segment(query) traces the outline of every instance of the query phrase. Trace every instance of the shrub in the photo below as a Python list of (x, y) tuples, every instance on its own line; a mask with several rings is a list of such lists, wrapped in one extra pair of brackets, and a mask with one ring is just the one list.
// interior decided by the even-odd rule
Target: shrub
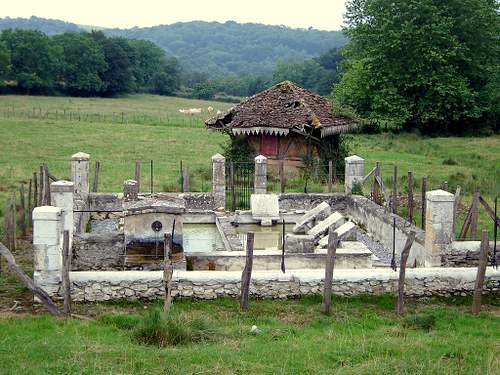
[(361, 182), (356, 180), (356, 181), (353, 182), (353, 187), (352, 185), (351, 193), (354, 195), (363, 195), (362, 183)]
[(210, 341), (214, 339), (216, 335), (216, 331), (210, 327), (208, 322), (205, 318), (199, 317), (191, 317), (170, 313), (166, 315), (158, 309), (153, 309), (143, 318), (133, 333), (133, 337), (139, 342), (148, 345), (153, 345), (161, 347), (171, 346)]
[(457, 165), (458, 163), (454, 159), (450, 158), (446, 159), (445, 159), (442, 164), (445, 165)]
[(141, 320), (141, 315), (123, 314), (117, 314), (109, 315), (101, 315), (98, 320), (105, 324), (114, 326), (120, 329), (127, 330), (131, 330), (135, 328), (139, 324)]
[(420, 329), (429, 331), (431, 329), (435, 327), (436, 317), (431, 313), (424, 313), (420, 314), (408, 315), (403, 322), (403, 326), (407, 328)]

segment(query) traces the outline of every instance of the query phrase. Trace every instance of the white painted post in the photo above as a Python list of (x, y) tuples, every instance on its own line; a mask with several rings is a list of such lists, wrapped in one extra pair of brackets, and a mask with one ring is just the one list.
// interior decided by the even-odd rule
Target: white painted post
[(364, 159), (356, 155), (353, 155), (345, 158), (345, 193), (350, 194), (354, 185), (356, 181), (361, 181), (364, 176)]
[(69, 244), (70, 250), (72, 245), (74, 226), (74, 215), (73, 211), (74, 207), (74, 183), (69, 181), (64, 181), (62, 180), (51, 183), (51, 205), (60, 208), (62, 217), (61, 238), (61, 244), (62, 242), (62, 235), (65, 230), (69, 230)]
[(216, 209), (225, 208), (225, 157), (220, 154), (216, 154), (212, 156), (213, 170), (213, 175), (212, 180), (215, 208)]
[(441, 266), (441, 257), (451, 245), (454, 239), (453, 226), (454, 200), (454, 195), (443, 190), (434, 190), (426, 192), (426, 206), (425, 229), (425, 254), (424, 258), (426, 267), (437, 267)]
[(89, 165), (90, 155), (82, 152), (79, 152), (71, 156), (71, 164), (72, 180), (74, 183), (74, 191), (75, 195), (79, 195), (84, 194), (89, 192)]
[(46, 206), (36, 207), (33, 211), (33, 240), (34, 262), (34, 283), (45, 290), (50, 295), (57, 295), (61, 279), (62, 263), (62, 239), (61, 235), (62, 223), (62, 210), (58, 207)]
[(255, 166), (254, 189), (254, 194), (267, 194), (267, 158), (262, 155), (258, 155), (255, 159)]

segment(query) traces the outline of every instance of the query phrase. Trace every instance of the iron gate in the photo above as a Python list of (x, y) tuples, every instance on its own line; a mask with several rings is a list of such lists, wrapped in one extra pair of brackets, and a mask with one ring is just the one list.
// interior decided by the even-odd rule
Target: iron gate
[(254, 190), (254, 171), (255, 169), (254, 162), (232, 162), (227, 164), (226, 171), (226, 207), (230, 208), (231, 212), (237, 209), (241, 209), (245, 210), (250, 209), (250, 197)]

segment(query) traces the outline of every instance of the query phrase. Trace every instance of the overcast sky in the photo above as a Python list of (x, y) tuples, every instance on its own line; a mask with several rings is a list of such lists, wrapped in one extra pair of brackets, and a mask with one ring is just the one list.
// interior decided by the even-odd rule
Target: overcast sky
[(150, 26), (185, 21), (199, 20), (224, 22), (228, 20), (233, 20), (239, 22), (250, 22), (306, 28), (311, 27), (324, 30), (338, 30), (341, 26), (344, 9), (344, 0), (309, 0), (305, 1), (291, 0), (132, 0), (3, 0), (0, 9), (0, 18), (9, 17), (29, 17), (33, 15), (39, 17), (59, 19), (70, 22), (86, 25), (126, 28), (136, 26)]

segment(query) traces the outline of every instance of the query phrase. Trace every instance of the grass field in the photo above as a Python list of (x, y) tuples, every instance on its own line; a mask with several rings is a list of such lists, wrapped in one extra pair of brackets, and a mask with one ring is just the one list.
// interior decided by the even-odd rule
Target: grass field
[[(321, 298), (318, 296), (286, 301), (251, 301), (249, 312), (240, 312), (237, 300), (225, 299), (207, 302), (182, 300), (175, 303), (171, 314), (201, 318), (207, 323), (211, 333), (209, 341), (161, 348), (137, 343), (130, 328), (131, 317), (144, 314), (155, 306), (138, 304), (105, 304), (78, 306), (82, 313), (92, 312), (98, 318), (93, 321), (58, 321), (46, 315), (28, 316), (0, 316), (0, 373), (11, 374), (236, 374), (490, 374), (498, 374), (500, 363), (500, 320), (498, 316), (498, 301), (486, 306), (490, 311), (474, 317), (468, 313), (470, 299), (422, 300), (408, 304), (410, 316), (406, 321), (394, 314), (394, 301), (392, 296), (344, 298), (334, 298), (332, 315), (327, 317), (319, 313)], [(419, 313), (421, 323), (412, 323), (411, 314)], [(261, 332), (255, 335), (249, 332), (252, 325), (256, 325)], [(122, 318), (116, 314), (127, 314), (127, 319)]]
[[(211, 155), (222, 151), (222, 145), (228, 140), (223, 134), (205, 130), (203, 120), (210, 116), (207, 112), (193, 116), (181, 114), (178, 110), (184, 108), (206, 108), (211, 105), (215, 110), (226, 110), (231, 104), (146, 95), (135, 95), (117, 99), (16, 96), (0, 96), (0, 204), (7, 194), (18, 189), (20, 181), (26, 183), (42, 162), (48, 162), (50, 171), (60, 178), (69, 178), (69, 156), (79, 150), (91, 154), (91, 175), (95, 159), (101, 162), (100, 191), (121, 191), (123, 180), (132, 178), (136, 159), (142, 161), (142, 191), (150, 190), (150, 160), (154, 161), (154, 174), (153, 183), (155, 191), (179, 191), (180, 161), (190, 170), (190, 183), (192, 191), (207, 191), (211, 189)], [(376, 161), (380, 161), (385, 184), (390, 188), (394, 163), (399, 167), (398, 189), (405, 195), (407, 188), (406, 175), (410, 169), (414, 174), (416, 196), (419, 192), (421, 176), (427, 176), (428, 190), (439, 187), (446, 180), (452, 192), (458, 184), (462, 187), (463, 205), (460, 216), (464, 217), (474, 189), (479, 188), (491, 204), (500, 191), (500, 136), (478, 137), (422, 137), (412, 134), (352, 135), (352, 151), (366, 159), (366, 173), (372, 168)], [(291, 191), (303, 191), (301, 178), (287, 181), (287, 189)], [(319, 181), (309, 184), (309, 191), (327, 191), (326, 183)], [(491, 228), (492, 224), (481, 209), (480, 228)], [(270, 178), (270, 189), (279, 190), (277, 179)], [(337, 184), (334, 190), (341, 191), (343, 185)], [(369, 193), (370, 187), (365, 185), (365, 193)], [(416, 222), (421, 220), (417, 211)], [(403, 206), (399, 214), (406, 213)]]

